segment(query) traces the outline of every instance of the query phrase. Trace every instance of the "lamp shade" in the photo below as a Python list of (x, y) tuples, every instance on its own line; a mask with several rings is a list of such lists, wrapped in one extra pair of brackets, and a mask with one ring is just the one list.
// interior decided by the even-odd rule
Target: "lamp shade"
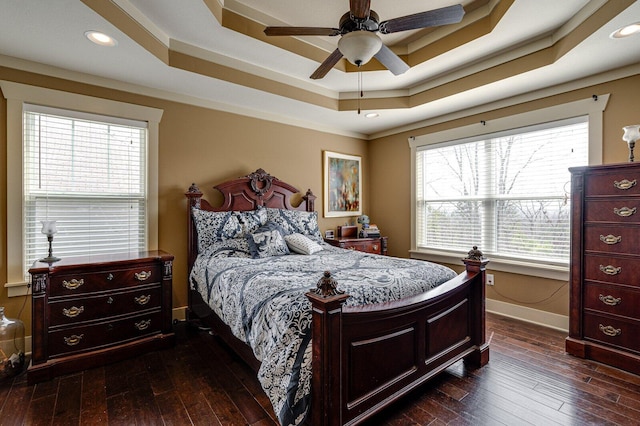
[(640, 125), (629, 125), (631, 126), (627, 126), (623, 127), (624, 133), (622, 139), (628, 143), (630, 142), (634, 142), (640, 139)]
[(47, 236), (51, 236), (57, 233), (56, 221), (54, 220), (44, 220), (40, 222), (44, 225), (42, 227), (41, 232)]
[(363, 65), (370, 61), (373, 56), (379, 51), (382, 45), (381, 39), (375, 34), (371, 32), (363, 30), (364, 31), (353, 31), (342, 36), (338, 43), (338, 48), (340, 51), (348, 61), (357, 66)]

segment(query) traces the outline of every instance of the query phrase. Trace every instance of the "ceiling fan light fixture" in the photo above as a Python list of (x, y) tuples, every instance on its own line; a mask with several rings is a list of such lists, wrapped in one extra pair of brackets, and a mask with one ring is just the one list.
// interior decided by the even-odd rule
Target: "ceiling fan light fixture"
[(382, 46), (382, 40), (375, 34), (368, 31), (353, 31), (342, 36), (338, 43), (338, 49), (348, 61), (357, 66), (363, 65), (370, 61), (373, 56), (378, 53)]

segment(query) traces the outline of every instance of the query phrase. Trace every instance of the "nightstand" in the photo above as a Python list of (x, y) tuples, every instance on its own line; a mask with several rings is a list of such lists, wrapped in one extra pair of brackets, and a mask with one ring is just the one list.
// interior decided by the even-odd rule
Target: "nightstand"
[(325, 239), (324, 241), (334, 246), (349, 249), (370, 253), (387, 255), (387, 244), (388, 237), (384, 236), (383, 237), (371, 238), (363, 238), (341, 237), (330, 239)]
[(32, 361), (27, 374), (29, 383), (44, 381), (56, 376), (90, 368), (136, 356), (143, 352), (167, 347), (174, 344), (174, 334), (172, 328), (172, 269), (173, 255), (160, 251), (66, 258), (54, 263), (35, 262), (30, 270), (32, 290)]

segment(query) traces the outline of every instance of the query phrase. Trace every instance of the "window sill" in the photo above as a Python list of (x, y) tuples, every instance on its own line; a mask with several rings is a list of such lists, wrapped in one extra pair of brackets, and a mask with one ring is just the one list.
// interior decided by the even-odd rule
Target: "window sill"
[[(569, 270), (568, 266), (551, 265), (544, 265), (508, 259), (503, 259), (487, 256), (490, 261), (487, 269), (497, 271), (525, 275), (562, 281), (569, 281)], [(410, 250), (410, 257), (414, 259), (424, 260), (455, 265), (461, 265), (461, 259), (466, 257), (467, 253), (446, 252), (440, 251), (416, 250)]]
[(30, 289), (29, 283), (25, 282), (18, 282), (14, 283), (5, 283), (4, 287), (7, 289), (7, 296), (12, 297), (25, 296), (29, 294), (29, 287)]

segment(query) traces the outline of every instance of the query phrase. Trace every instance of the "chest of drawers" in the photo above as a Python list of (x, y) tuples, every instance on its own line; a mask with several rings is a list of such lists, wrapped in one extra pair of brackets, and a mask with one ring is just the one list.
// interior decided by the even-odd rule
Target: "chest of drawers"
[(571, 169), (572, 177), (570, 316), (570, 332), (566, 342), (566, 351), (576, 356), (591, 359), (640, 374), (640, 280), (640, 164), (636, 163), (621, 164), (575, 168)]
[(30, 270), (32, 285), (32, 361), (27, 373), (29, 383), (44, 381), (61, 374), (66, 374), (134, 356), (146, 351), (162, 348), (174, 344), (174, 335), (172, 331), (172, 255), (161, 251), (62, 259), (52, 264), (36, 262)]
[(370, 253), (387, 255), (387, 241), (388, 237), (366, 238), (351, 238), (339, 237), (337, 238), (325, 239), (326, 242), (334, 246), (349, 249)]

